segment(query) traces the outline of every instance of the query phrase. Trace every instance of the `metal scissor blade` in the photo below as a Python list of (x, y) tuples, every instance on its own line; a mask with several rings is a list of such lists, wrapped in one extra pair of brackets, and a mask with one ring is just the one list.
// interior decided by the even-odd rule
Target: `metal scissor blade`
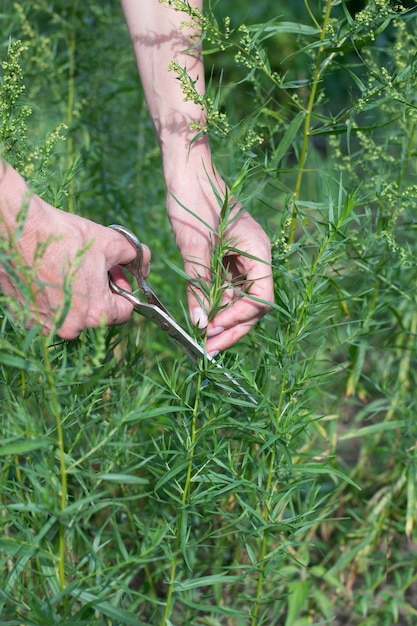
[(199, 360), (207, 361), (214, 364), (221, 374), (226, 377), (234, 390), (239, 393), (244, 395), (253, 405), (258, 406), (258, 402), (254, 398), (228, 371), (223, 368), (221, 364), (216, 362), (213, 357), (209, 356), (203, 347), (186, 332), (169, 314), (155, 306), (147, 303), (141, 302), (134, 297), (136, 301), (134, 303), (135, 309), (145, 317), (151, 320), (169, 335), (173, 340), (191, 360), (195, 362)]
[(154, 305), (138, 301), (134, 308), (145, 317), (151, 320), (165, 332), (182, 350), (189, 357), (195, 362), (200, 359), (206, 359), (210, 360), (203, 347), (196, 342), (167, 312)]
[[(258, 406), (258, 402), (248, 391), (248, 390), (243, 387), (228, 371), (224, 369), (220, 363), (215, 362), (215, 367), (221, 371), (222, 376), (226, 377), (231, 384), (234, 390), (239, 393), (245, 396), (248, 401), (255, 406)], [(209, 358), (209, 360), (213, 362), (213, 359)]]
[(194, 362), (200, 359), (208, 358), (204, 349), (184, 330), (181, 327), (170, 314), (164, 305), (155, 297), (158, 303), (143, 302), (133, 293), (119, 287), (109, 275), (109, 281), (110, 287), (114, 293), (122, 296), (132, 304), (135, 310), (145, 317), (153, 322), (172, 338), (172, 339)]

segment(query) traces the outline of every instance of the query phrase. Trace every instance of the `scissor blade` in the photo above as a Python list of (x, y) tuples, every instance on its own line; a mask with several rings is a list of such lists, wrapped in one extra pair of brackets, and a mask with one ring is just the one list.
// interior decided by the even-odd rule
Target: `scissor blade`
[(228, 371), (223, 368), (221, 364), (216, 362), (213, 357), (209, 356), (203, 347), (194, 340), (170, 315), (156, 307), (147, 303), (138, 302), (135, 307), (138, 312), (155, 323), (170, 336), (175, 343), (181, 348), (183, 352), (195, 362), (201, 359), (215, 364), (215, 366), (228, 380), (237, 393), (242, 394), (253, 404), (257, 407), (258, 403), (253, 397)]
[[(255, 406), (258, 406), (258, 402), (248, 391), (248, 390), (243, 387), (228, 371), (224, 369), (220, 363), (215, 362), (215, 367), (221, 371), (222, 376), (226, 377), (231, 384), (234, 391), (244, 396), (250, 402)], [(211, 361), (213, 359), (208, 359)]]
[(134, 306), (136, 311), (152, 321), (171, 337), (174, 342), (195, 362), (199, 359), (207, 358), (204, 348), (195, 341), (167, 312), (154, 305), (135, 299)]

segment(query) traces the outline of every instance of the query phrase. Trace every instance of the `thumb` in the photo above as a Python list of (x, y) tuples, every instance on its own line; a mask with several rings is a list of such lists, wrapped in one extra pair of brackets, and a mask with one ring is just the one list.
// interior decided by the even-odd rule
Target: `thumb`
[(109, 227), (106, 230), (107, 240), (105, 244), (105, 248), (107, 261), (110, 267), (117, 265), (126, 265), (135, 259), (137, 252), (134, 246), (125, 236), (116, 230)]

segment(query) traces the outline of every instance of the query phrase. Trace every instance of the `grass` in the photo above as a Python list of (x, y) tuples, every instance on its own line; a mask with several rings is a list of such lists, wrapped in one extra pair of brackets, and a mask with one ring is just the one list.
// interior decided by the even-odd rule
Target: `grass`
[[(235, 192), (272, 237), (276, 303), (270, 314), (245, 339), (221, 357), (222, 365), (258, 399), (258, 408), (229, 392), (217, 369), (195, 369), (156, 327), (138, 316), (121, 328), (89, 330), (71, 343), (40, 335), (38, 327), (23, 332), (17, 311), (12, 317), (5, 297), (0, 300), (0, 474), (0, 612), (2, 625), (37, 625), (267, 626), (415, 624), (416, 615), (416, 409), (415, 182), (415, 11), (380, 1), (354, 8), (348, 3), (298, 3), (281, 19), (272, 3), (245, 16), (240, 5), (207, 6), (204, 22), (210, 132), (217, 165)], [(185, 292), (181, 264), (164, 212), (164, 193), (159, 155), (143, 102), (120, 9), (109, 1), (94, 5), (37, 1), (13, 8), (1, 1), (3, 69), (0, 99), (3, 151), (48, 201), (104, 223), (122, 222), (153, 248), (151, 285), (185, 326)], [(0, 260), (4, 264), (15, 258), (9, 242), (1, 243)], [(11, 71), (16, 78), (15, 91), (9, 90)]]

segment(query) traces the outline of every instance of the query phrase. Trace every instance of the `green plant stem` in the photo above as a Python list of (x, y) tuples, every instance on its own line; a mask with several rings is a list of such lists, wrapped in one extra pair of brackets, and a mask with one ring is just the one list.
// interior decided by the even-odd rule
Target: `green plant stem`
[[(59, 463), (60, 487), (61, 491), (60, 498), (60, 512), (64, 513), (67, 502), (67, 474), (65, 458), (65, 450), (63, 428), (58, 393), (55, 383), (51, 364), (49, 356), (49, 348), (47, 338), (41, 332), (40, 337), (42, 351), (44, 372), (49, 390), (51, 401), (52, 411), (56, 426)], [(59, 519), (58, 544), (58, 576), (60, 588), (63, 591), (66, 585), (65, 572), (66, 551), (65, 544), (65, 526), (61, 518)], [(25, 282), (29, 288), (30, 300), (36, 303), (36, 295), (34, 289), (35, 284), (33, 281), (32, 268), (25, 267), (23, 259), (20, 259), (25, 273)], [(41, 327), (39, 312), (36, 308), (35, 313), (39, 327)], [(64, 595), (63, 600), (64, 610), (68, 603)]]
[[(69, 59), (68, 82), (67, 113), (67, 122), (69, 129), (67, 144), (67, 166), (69, 171), (74, 160), (74, 146), (71, 127), (73, 120), (75, 93), (75, 61), (76, 39), (76, 14), (77, 0), (73, 0), (71, 17), (69, 47)], [(72, 176), (68, 186), (68, 212), (73, 213), (75, 209), (74, 186), (74, 180)]]
[[(344, 213), (340, 218), (340, 222), (333, 225), (329, 225), (329, 230), (327, 236), (319, 248), (316, 258), (312, 264), (310, 277), (305, 287), (305, 295), (296, 320), (288, 343), (288, 357), (290, 360), (298, 343), (296, 340), (299, 336), (307, 315), (307, 309), (309, 304), (312, 300), (314, 291), (314, 285), (320, 263), (329, 245), (331, 245), (334, 238), (339, 229), (344, 218)], [(256, 626), (261, 600), (262, 588), (265, 575), (265, 560), (267, 556), (267, 530), (271, 499), (271, 495), (272, 483), (275, 472), (276, 449), (274, 447), (270, 453), (267, 479), (265, 491), (266, 494), (262, 514), (265, 521), (265, 529), (263, 533), (259, 562), (256, 597), (252, 614), (251, 626)], [(286, 373), (284, 369), (282, 375), (279, 395), (275, 413), (275, 435), (278, 434), (279, 425), (286, 392)]]
[(176, 531), (176, 538), (174, 548), (174, 552), (170, 570), (169, 585), (164, 612), (162, 619), (161, 626), (166, 626), (172, 611), (172, 601), (178, 563), (178, 558), (180, 547), (182, 523), (183, 524), (184, 511), (188, 501), (191, 487), (191, 483), (197, 430), (197, 418), (199, 406), (200, 391), (202, 380), (202, 375), (200, 371), (197, 380), (197, 391), (193, 409), (191, 421), (188, 454), (188, 464), (184, 487), (181, 500), (181, 509), (179, 513)]
[[(65, 510), (67, 501), (67, 476), (65, 458), (65, 451), (62, 421), (57, 391), (50, 362), (47, 342), (45, 338), (41, 336), (43, 354), (45, 366), (45, 373), (51, 397), (53, 411), (56, 425), (60, 475), (61, 487), (60, 509), (62, 514)], [(64, 590), (66, 585), (65, 572), (66, 551), (65, 542), (65, 525), (61, 518), (59, 521), (58, 570), (58, 574), (60, 589)], [(65, 595), (63, 597), (63, 604), (65, 609), (67, 603)]]
[[(310, 132), (311, 120), (314, 106), (316, 99), (317, 90), (321, 76), (321, 67), (324, 51), (324, 46), (320, 46), (317, 54), (314, 73), (312, 81), (310, 94), (306, 110), (306, 114), (304, 124), (303, 138), (301, 150), (298, 170), (293, 197), (291, 222), (288, 240), (290, 244), (294, 242), (295, 233), (297, 222), (297, 203), (299, 199), (303, 177), (305, 169)], [(323, 42), (326, 35), (332, 7), (332, 0), (327, 0), (325, 14), (319, 40)], [(306, 0), (306, 6), (311, 14), (311, 11)]]
[[(263, 535), (260, 554), (258, 575), (256, 593), (254, 607), (252, 613), (251, 626), (256, 626), (261, 600), (262, 588), (265, 575), (265, 570), (264, 565), (268, 547), (267, 542), (268, 536), (266, 530), (264, 530)], [(270, 457), (266, 487), (266, 495), (263, 510), (263, 517), (267, 525), (268, 522), (270, 498), (270, 493), (274, 472), (276, 453), (275, 447), (271, 452)], [(281, 385), (276, 414), (280, 414), (285, 392), (284, 375), (281, 382)]]

